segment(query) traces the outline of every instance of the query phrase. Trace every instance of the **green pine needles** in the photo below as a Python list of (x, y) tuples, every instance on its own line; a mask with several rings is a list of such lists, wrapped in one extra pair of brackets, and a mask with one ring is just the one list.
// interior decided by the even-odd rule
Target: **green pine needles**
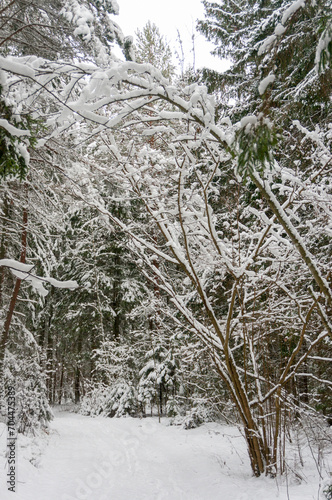
[(238, 174), (245, 178), (254, 170), (261, 172), (265, 169), (267, 165), (272, 166), (274, 156), (273, 152), (278, 143), (278, 136), (270, 120), (262, 117), (248, 116), (241, 120), (241, 127), (237, 133), (236, 138), (236, 146), (238, 162), (237, 169)]
[(330, 22), (325, 28), (320, 37), (316, 52), (316, 56), (315, 60), (316, 68), (317, 72), (322, 73), (327, 70), (331, 66), (332, 54), (332, 15)]
[[(36, 144), (36, 126), (39, 126), (37, 120), (32, 119), (30, 115), (24, 116), (20, 116), (20, 122), (15, 118), (11, 107), (6, 104), (3, 100), (0, 100), (0, 117), (6, 120), (8, 126), (20, 130), (28, 131), (28, 135), (19, 135), (11, 134), (8, 129), (0, 125), (0, 179), (4, 179), (8, 177), (17, 177), (21, 181), (25, 179), (28, 171), (29, 157), (28, 149)], [(1, 86), (0, 88), (0, 99), (1, 97)]]

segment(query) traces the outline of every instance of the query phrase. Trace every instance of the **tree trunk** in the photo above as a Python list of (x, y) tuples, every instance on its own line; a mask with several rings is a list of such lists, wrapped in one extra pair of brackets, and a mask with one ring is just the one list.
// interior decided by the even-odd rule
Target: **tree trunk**
[(59, 405), (61, 405), (63, 393), (63, 389), (64, 371), (64, 367), (62, 362), (61, 364), (61, 370), (60, 379), (59, 388), (58, 401)]
[(78, 404), (80, 401), (80, 372), (79, 367), (76, 367), (75, 374), (74, 390), (75, 400), (75, 404)]
[[(9, 217), (9, 206), (7, 198), (7, 196), (4, 197), (4, 202), (3, 213), (4, 215), (2, 227), (2, 233), (0, 247), (0, 259), (4, 259), (6, 254), (6, 236), (5, 238), (6, 230), (6, 225), (7, 227), (6, 221)], [(0, 269), (0, 306), (2, 306), (3, 299), (2, 295), (4, 278), (5, 276), (5, 268), (3, 265)]]
[[(7, 314), (5, 323), (0, 342), (0, 383), (2, 382), (4, 373), (4, 364), (5, 352), (9, 337), (9, 332), (11, 323), (19, 292), (21, 284), (21, 279), (17, 278), (15, 284), (12, 296)], [(28, 209), (24, 208), (23, 213), (23, 227), (21, 239), (21, 249), (20, 262), (24, 264), (26, 260), (27, 238), (27, 227), (28, 215), (27, 210)]]

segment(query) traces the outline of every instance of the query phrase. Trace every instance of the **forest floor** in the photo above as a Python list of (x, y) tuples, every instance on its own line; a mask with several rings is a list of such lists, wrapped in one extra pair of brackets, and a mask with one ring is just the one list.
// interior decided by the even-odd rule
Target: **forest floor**
[(16, 469), (17, 488), (16, 493), (8, 492), (6, 482), (7, 467), (5, 455), (7, 432), (5, 425), (0, 423), (0, 500), (208, 500), (316, 500), (324, 499), (323, 490), (328, 481), (332, 482), (332, 454), (326, 452), (323, 458), (299, 440), (289, 452), (287, 460), (289, 473), (281, 479), (273, 479), (266, 477), (254, 478), (251, 473), (244, 440), (236, 427), (214, 423), (205, 424), (198, 428), (189, 430), (169, 425), (169, 420), (165, 419), (159, 424), (156, 418), (137, 419), (129, 418), (114, 419), (85, 417), (75, 413), (56, 411), (49, 434), (32, 439), (20, 435), (16, 453), (17, 464)]

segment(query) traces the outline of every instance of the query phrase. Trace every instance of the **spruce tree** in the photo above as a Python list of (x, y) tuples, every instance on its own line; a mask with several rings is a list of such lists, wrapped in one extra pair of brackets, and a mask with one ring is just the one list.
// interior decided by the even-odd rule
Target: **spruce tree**
[(175, 73), (175, 67), (172, 62), (172, 53), (168, 43), (164, 36), (160, 34), (159, 28), (149, 20), (142, 30), (136, 30), (136, 61), (140, 63), (148, 63), (159, 69), (166, 78), (171, 79)]
[[(331, 137), (329, 132), (331, 112), (331, 29), (332, 23), (329, 3), (324, 0), (316, 2), (256, 1), (244, 1), (238, 4), (225, 0), (218, 2), (204, 1), (206, 19), (198, 23), (199, 30), (216, 45), (215, 54), (229, 59), (232, 65), (228, 71), (221, 75), (206, 69), (201, 73), (201, 78), (218, 97), (219, 101), (220, 116), (238, 122), (237, 143), (237, 171), (244, 178), (260, 210), (264, 207), (264, 196), (249, 174), (255, 169), (268, 176), (273, 183), (271, 187), (281, 204), (287, 199), (285, 190), (281, 186), (287, 184), (287, 176), (292, 175), (306, 185), (287, 206), (296, 213), (298, 231), (311, 253), (320, 259), (324, 276), (330, 282), (328, 264), (332, 254), (328, 250), (330, 235), (325, 225), (326, 211), (322, 205), (302, 198), (301, 193), (306, 189), (312, 193), (330, 189), (330, 166)], [(308, 376), (304, 373), (290, 389), (296, 400), (305, 403), (311, 402), (316, 408), (323, 407), (326, 414), (332, 410), (326, 407), (327, 397), (323, 403), (317, 403), (315, 382), (308, 383)], [(283, 357), (288, 357), (292, 351), (293, 332), (285, 330), (280, 336), (278, 344), (271, 346), (271, 363), (283, 363)], [(319, 379), (328, 366), (322, 360), (316, 364), (311, 360), (303, 371), (315, 372)], [(312, 282), (308, 279), (299, 281), (299, 290), (312, 288)], [(329, 315), (332, 309), (327, 300), (321, 299), (325, 306), (325, 314)], [(302, 349), (303, 354), (309, 341), (309, 337)], [(311, 223), (315, 219), (315, 229)], [(329, 350), (328, 343), (323, 348)]]

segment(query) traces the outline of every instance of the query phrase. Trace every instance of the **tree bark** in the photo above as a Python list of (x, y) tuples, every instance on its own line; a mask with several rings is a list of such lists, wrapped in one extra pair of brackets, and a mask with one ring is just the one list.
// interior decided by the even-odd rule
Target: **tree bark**
[[(18, 296), (22, 280), (19, 278), (17, 278), (15, 284), (9, 307), (7, 314), (5, 323), (0, 342), (0, 381), (3, 379), (3, 375), (5, 352), (9, 337), (9, 332), (12, 319)], [(28, 213), (26, 208), (24, 208), (23, 213), (23, 227), (21, 239), (21, 249), (20, 262), (24, 264), (26, 260), (27, 238), (27, 229)]]
[(79, 367), (76, 367), (75, 374), (75, 382), (74, 386), (75, 400), (75, 404), (78, 404), (80, 401), (80, 372)]

